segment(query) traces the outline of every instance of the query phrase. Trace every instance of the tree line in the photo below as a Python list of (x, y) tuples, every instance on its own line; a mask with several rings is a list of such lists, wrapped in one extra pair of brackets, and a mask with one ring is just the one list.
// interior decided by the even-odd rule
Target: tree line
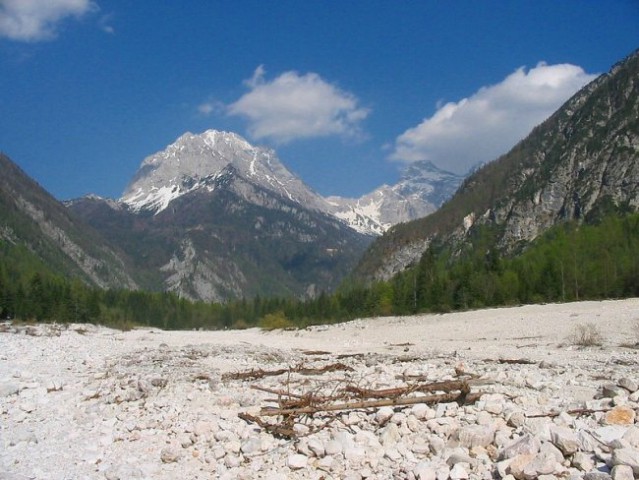
[(442, 312), (495, 306), (639, 296), (639, 213), (623, 216), (609, 215), (594, 225), (568, 223), (552, 228), (516, 257), (503, 257), (495, 245), (496, 232), (488, 227), (477, 228), (463, 252), (452, 251), (445, 245), (432, 244), (417, 263), (389, 280), (364, 285), (347, 281), (333, 294), (324, 293), (312, 300), (258, 297), (222, 303), (195, 302), (180, 298), (174, 293), (99, 289), (89, 287), (78, 280), (71, 280), (57, 276), (31, 260), (26, 251), (13, 248), (10, 261), (6, 255), (0, 263), (0, 318), (44, 322), (98, 323), (125, 329), (138, 325), (159, 327), (165, 329), (212, 329), (260, 327), (266, 328), (299, 327), (315, 324), (340, 322), (360, 317), (410, 314), (424, 312)]

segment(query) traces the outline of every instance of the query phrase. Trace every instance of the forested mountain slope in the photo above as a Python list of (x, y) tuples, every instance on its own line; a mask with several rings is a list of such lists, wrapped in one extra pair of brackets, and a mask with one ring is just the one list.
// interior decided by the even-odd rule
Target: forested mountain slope
[(581, 90), (507, 154), (483, 167), (466, 179), (454, 197), (433, 214), (425, 218), (394, 227), (374, 242), (356, 269), (354, 277), (360, 280), (386, 279), (416, 263), (434, 240), (457, 252), (463, 250), (469, 238), (480, 229), (490, 229), (494, 245), (502, 254), (518, 252), (553, 225), (572, 220), (587, 222), (613, 211), (635, 211), (639, 205), (639, 50), (635, 52)]

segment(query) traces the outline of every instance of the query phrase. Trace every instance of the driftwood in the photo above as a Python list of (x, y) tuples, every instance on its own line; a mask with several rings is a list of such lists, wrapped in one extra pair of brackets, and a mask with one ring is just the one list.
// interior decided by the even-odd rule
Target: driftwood
[[(484, 392), (471, 392), (471, 387), (491, 382), (478, 379), (476, 375), (464, 374), (465, 378), (436, 382), (415, 381), (396, 387), (380, 389), (368, 389), (355, 384), (349, 377), (342, 381), (321, 382), (314, 388), (302, 393), (291, 391), (291, 374), (314, 375), (338, 371), (352, 371), (353, 369), (341, 363), (334, 363), (316, 368), (311, 368), (301, 365), (289, 368), (269, 371), (258, 369), (226, 375), (226, 378), (244, 380), (289, 374), (281, 388), (271, 388), (255, 385), (250, 388), (275, 395), (276, 399), (266, 400), (276, 405), (261, 407), (258, 416), (240, 412), (239, 417), (247, 422), (255, 424), (275, 436), (285, 438), (293, 438), (299, 435), (298, 431), (315, 431), (340, 418), (338, 413), (355, 410), (372, 409), (386, 406), (401, 407), (418, 404), (431, 404), (455, 402), (461, 405), (475, 403)], [(308, 417), (321, 413), (328, 421), (320, 426), (308, 426)], [(296, 429), (296, 424), (306, 423), (305, 429)], [(402, 377), (405, 383), (408, 377)], [(267, 417), (273, 419), (267, 422)]]
[(476, 393), (455, 392), (449, 393), (417, 397), (401, 397), (383, 400), (377, 400), (359, 401), (343, 403), (322, 405), (287, 409), (267, 407), (260, 410), (260, 415), (265, 416), (311, 415), (316, 413), (325, 412), (342, 411), (382, 407), (383, 406), (405, 406), (423, 403), (428, 404), (432, 404), (448, 402), (457, 402), (461, 404), (473, 403), (479, 399), (483, 393)]
[(353, 386), (346, 386), (345, 390), (361, 398), (394, 398), (416, 392), (426, 393), (439, 391), (448, 392), (458, 390), (466, 393), (470, 392), (470, 382), (461, 380), (455, 380), (451, 381), (447, 381), (424, 384), (415, 384), (404, 387), (391, 388), (378, 390), (364, 389)]
[(537, 362), (527, 359), (523, 358), (515, 359), (502, 359), (504, 358), (497, 360), (498, 363), (503, 364), (525, 364), (529, 365), (536, 364)]
[[(567, 414), (580, 416), (581, 415), (586, 415), (603, 412), (607, 412), (611, 410), (610, 408), (602, 409), (597, 409), (581, 408), (579, 409), (575, 409), (566, 411)], [(565, 412), (551, 412), (544, 414), (526, 415), (526, 418), (537, 418), (548, 417), (552, 418), (556, 417), (560, 415)]]
[(342, 363), (334, 363), (318, 368), (308, 368), (301, 365), (285, 369), (270, 370), (254, 369), (243, 372), (231, 373), (225, 374), (222, 379), (241, 380), (246, 380), (262, 378), (269, 376), (277, 376), (288, 373), (298, 373), (304, 375), (312, 375), (338, 371), (352, 371), (352, 368)]

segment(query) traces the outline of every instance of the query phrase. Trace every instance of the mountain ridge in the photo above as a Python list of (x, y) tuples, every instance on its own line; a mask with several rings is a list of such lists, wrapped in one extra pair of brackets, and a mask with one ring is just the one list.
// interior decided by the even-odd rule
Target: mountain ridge
[(519, 251), (554, 224), (572, 219), (581, 221), (598, 216), (598, 211), (609, 209), (637, 209), (639, 203), (639, 49), (579, 91), (548, 119), (537, 127), (508, 153), (483, 166), (465, 180), (455, 195), (431, 216), (392, 228), (375, 242), (367, 252), (354, 273), (356, 278), (387, 279), (416, 262), (434, 240), (450, 245), (454, 250), (463, 249), (464, 240), (481, 226), (493, 228), (498, 238), (496, 246), (504, 253)]
[(99, 234), (73, 215), (7, 156), (0, 153), (0, 241), (4, 240), (3, 254), (11, 255), (11, 248), (19, 246), (23, 246), (37, 259), (52, 270), (81, 278), (89, 284), (103, 288), (114, 287), (137, 288), (137, 281), (128, 269), (128, 259), (114, 245), (106, 243)]
[(417, 162), (408, 166), (397, 184), (390, 186), (384, 185), (359, 198), (347, 198), (338, 196), (324, 197), (316, 192), (286, 168), (271, 149), (252, 145), (237, 133), (208, 130), (200, 134), (185, 133), (163, 150), (146, 157), (119, 201), (135, 211), (147, 210), (159, 213), (178, 197), (201, 188), (210, 188), (215, 182), (215, 177), (228, 165), (233, 165), (240, 174), (283, 196), (306, 207), (332, 215), (360, 233), (378, 235), (396, 223), (408, 221), (432, 213), (455, 191), (463, 177), (441, 170), (429, 162)]

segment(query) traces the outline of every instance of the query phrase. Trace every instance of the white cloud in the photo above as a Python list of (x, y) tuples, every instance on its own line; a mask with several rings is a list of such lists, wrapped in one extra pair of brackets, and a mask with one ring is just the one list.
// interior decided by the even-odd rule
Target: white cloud
[(477, 164), (490, 161), (505, 153), (536, 126), (547, 118), (578, 90), (597, 76), (585, 73), (581, 67), (568, 64), (548, 65), (541, 63), (527, 72), (522, 66), (498, 84), (482, 88), (472, 95), (457, 102), (438, 104), (436, 113), (415, 127), (408, 129), (396, 139), (391, 159), (409, 162), (420, 160), (428, 160), (449, 171), (464, 173)]
[(12, 40), (32, 42), (51, 39), (55, 37), (57, 24), (67, 17), (79, 17), (88, 12), (97, 9), (97, 5), (91, 0), (0, 0), (0, 37), (5, 37)]
[(227, 114), (245, 117), (249, 122), (249, 134), (256, 139), (270, 139), (278, 143), (285, 143), (298, 139), (336, 135), (345, 136), (356, 136), (361, 133), (359, 125), (369, 115), (369, 110), (360, 106), (358, 100), (353, 94), (344, 91), (322, 79), (319, 75), (312, 73), (301, 75), (294, 71), (290, 71), (283, 73), (272, 81), (264, 80), (265, 71), (263, 66), (259, 66), (250, 79), (243, 82), (250, 90), (227, 108)]
[(198, 112), (203, 115), (206, 116), (216, 113), (224, 112), (225, 108), (224, 104), (220, 102), (212, 100), (213, 101), (208, 101), (204, 102), (197, 107)]

